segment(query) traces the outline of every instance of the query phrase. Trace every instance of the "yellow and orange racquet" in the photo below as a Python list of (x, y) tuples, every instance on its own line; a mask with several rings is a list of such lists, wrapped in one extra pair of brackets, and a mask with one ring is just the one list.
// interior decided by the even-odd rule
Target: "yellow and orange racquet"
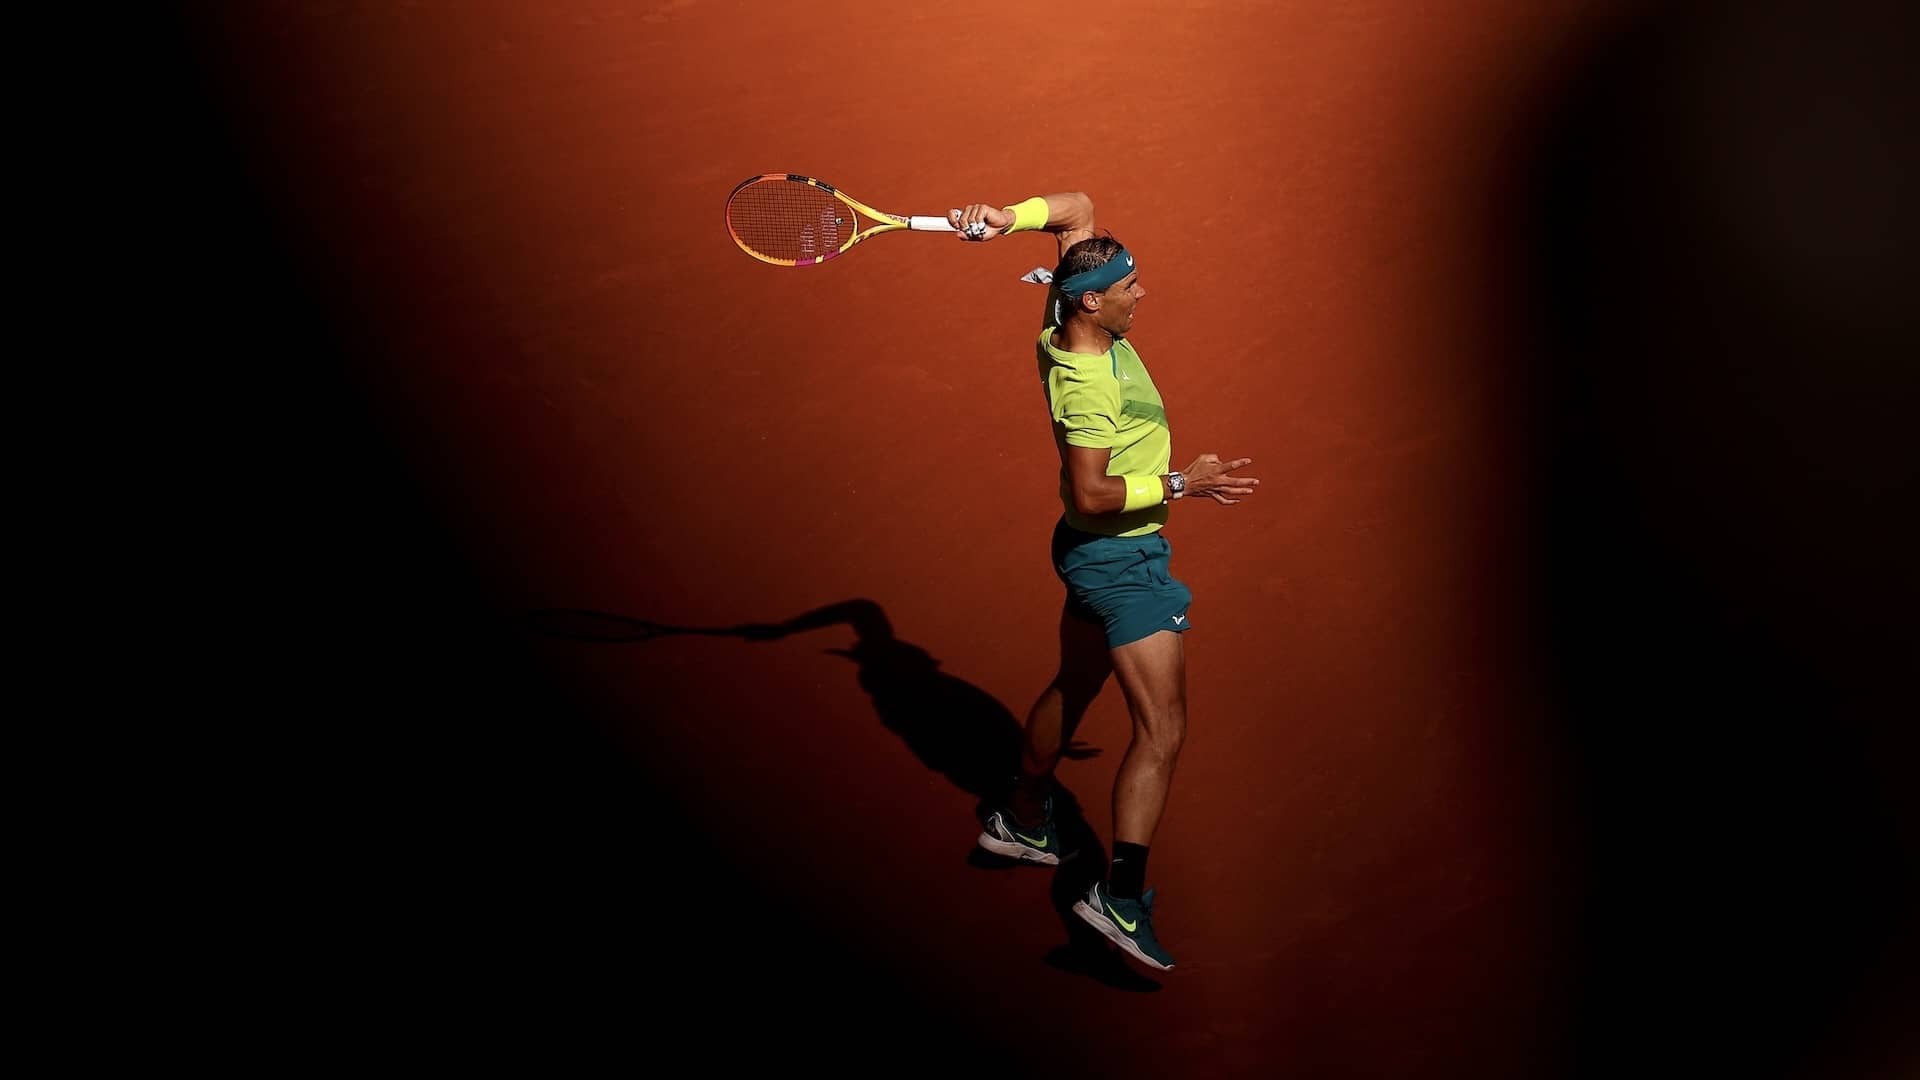
[[(794, 174), (778, 173), (752, 177), (738, 184), (728, 196), (725, 221), (735, 243), (751, 257), (776, 266), (811, 266), (830, 260), (871, 236), (901, 230), (955, 233), (956, 227), (945, 217), (899, 215), (875, 210), (819, 179)], [(872, 220), (873, 224), (861, 230), (858, 214)]]

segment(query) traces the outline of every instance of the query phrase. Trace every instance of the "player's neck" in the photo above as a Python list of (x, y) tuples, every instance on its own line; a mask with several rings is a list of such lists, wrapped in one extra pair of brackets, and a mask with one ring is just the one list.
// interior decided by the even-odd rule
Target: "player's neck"
[(1116, 338), (1090, 320), (1075, 317), (1059, 329), (1066, 351), (1091, 355), (1105, 355), (1113, 346)]

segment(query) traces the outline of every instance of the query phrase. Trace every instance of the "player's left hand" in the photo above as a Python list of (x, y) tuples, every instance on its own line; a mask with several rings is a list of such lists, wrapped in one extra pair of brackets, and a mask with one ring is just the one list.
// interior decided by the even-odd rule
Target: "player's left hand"
[(1223, 462), (1217, 454), (1201, 454), (1184, 473), (1187, 481), (1184, 497), (1205, 496), (1222, 505), (1235, 505), (1244, 497), (1252, 495), (1259, 484), (1256, 478), (1232, 476), (1232, 472), (1251, 463), (1251, 458), (1241, 458)]

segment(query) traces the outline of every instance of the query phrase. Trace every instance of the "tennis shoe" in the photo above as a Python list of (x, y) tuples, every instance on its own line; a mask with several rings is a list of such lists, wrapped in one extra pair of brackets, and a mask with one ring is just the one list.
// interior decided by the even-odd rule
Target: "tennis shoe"
[(1052, 800), (1050, 796), (1046, 801), (1043, 820), (1038, 826), (1022, 825), (1007, 806), (996, 808), (986, 816), (978, 842), (981, 848), (1007, 858), (1045, 865), (1058, 865), (1060, 861), (1060, 840), (1053, 813)]
[(1139, 900), (1117, 899), (1108, 894), (1102, 883), (1096, 882), (1091, 887), (1086, 897), (1076, 902), (1073, 910), (1084, 920), (1134, 958), (1154, 969), (1167, 970), (1174, 966), (1174, 960), (1158, 943), (1152, 928), (1151, 915), (1155, 892), (1149, 888)]

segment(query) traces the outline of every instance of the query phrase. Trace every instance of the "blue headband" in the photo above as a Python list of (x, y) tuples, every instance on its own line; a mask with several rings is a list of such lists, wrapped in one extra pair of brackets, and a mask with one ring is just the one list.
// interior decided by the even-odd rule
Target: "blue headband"
[(1134, 271), (1134, 259), (1122, 246), (1114, 257), (1101, 266), (1073, 275), (1058, 283), (1059, 290), (1063, 295), (1076, 298), (1087, 292), (1103, 292)]

